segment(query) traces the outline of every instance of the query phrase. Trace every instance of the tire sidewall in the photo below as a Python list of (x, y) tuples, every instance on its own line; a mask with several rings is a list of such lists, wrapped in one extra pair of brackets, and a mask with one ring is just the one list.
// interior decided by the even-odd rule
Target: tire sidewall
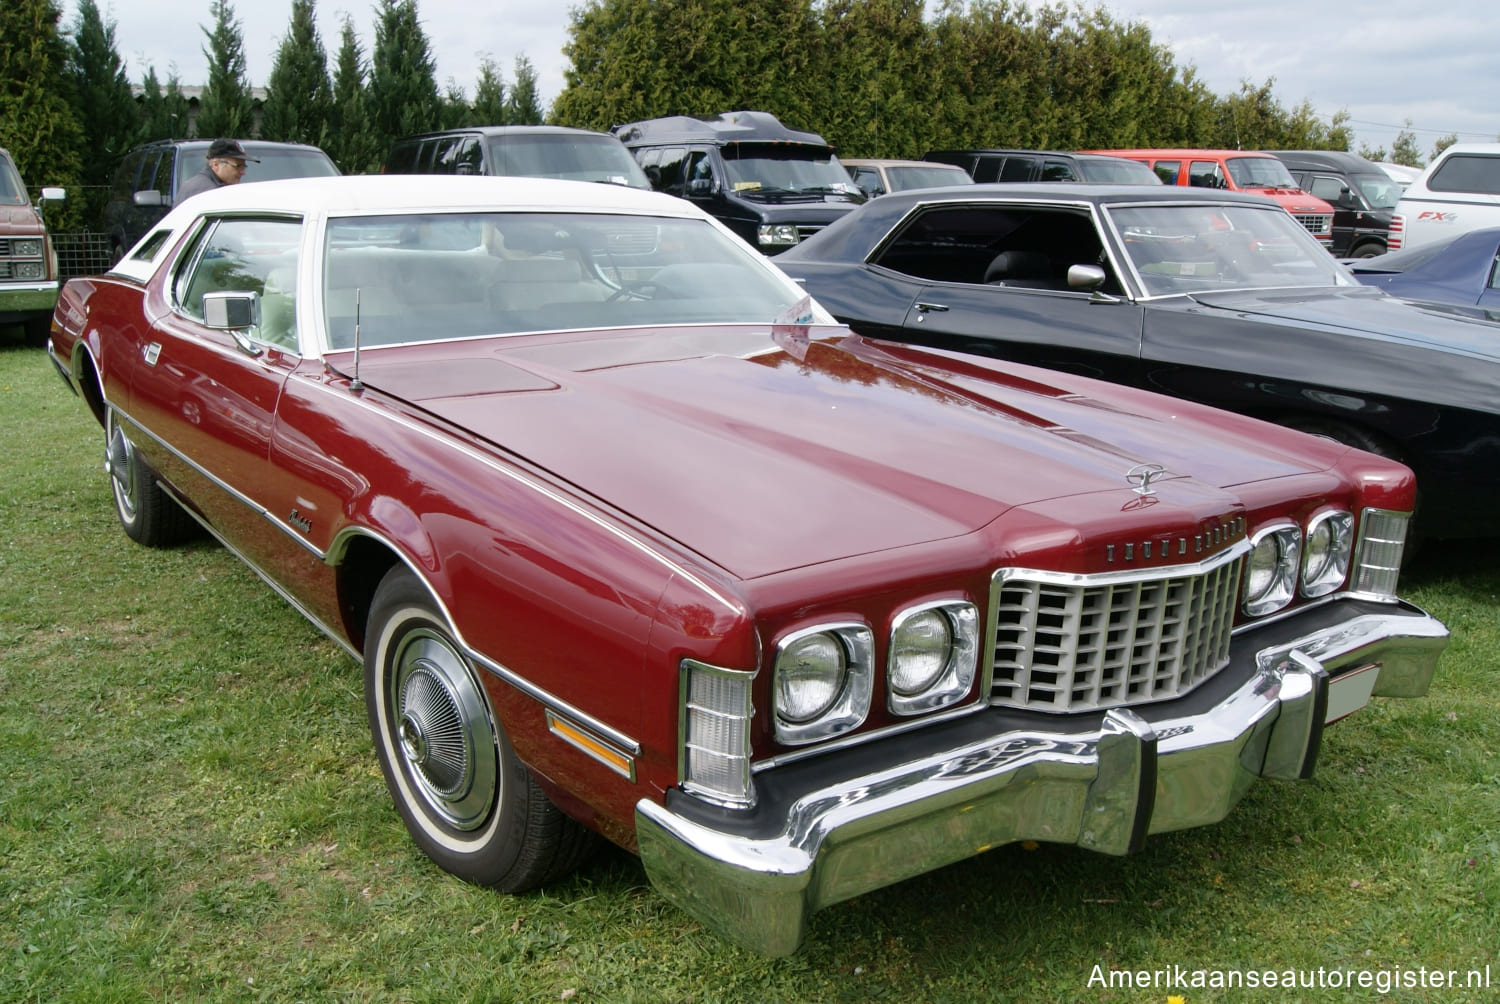
[(420, 848), (445, 870), (473, 883), (498, 885), (513, 866), (520, 851), (525, 820), (516, 795), (524, 789), (525, 777), (469, 661), (464, 660), (471, 682), (478, 691), (495, 734), (497, 792), (487, 820), (474, 831), (459, 831), (434, 815), (408, 775), (395, 729), (395, 709), (390, 706), (390, 681), (403, 639), (415, 630), (437, 632), (455, 652), (462, 652), (426, 591), (406, 568), (398, 568), (383, 579), (372, 606), (365, 649), (365, 695), (372, 738), (388, 789), (405, 826)]

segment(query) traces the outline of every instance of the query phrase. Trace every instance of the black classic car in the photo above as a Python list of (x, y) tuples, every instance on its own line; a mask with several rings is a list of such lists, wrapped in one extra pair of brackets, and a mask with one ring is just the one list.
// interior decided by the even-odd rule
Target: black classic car
[(1500, 480), (1500, 327), (1398, 299), (1359, 283), (1283, 209), (1260, 196), (1164, 187), (980, 185), (941, 192), (895, 193), (874, 201), (777, 259), (831, 313), (863, 334), (1010, 359), (1138, 386), (1272, 420), (1404, 461), (1417, 472), (1422, 496), (1419, 524), (1426, 536), (1493, 536), (1498, 523), (1490, 516)]

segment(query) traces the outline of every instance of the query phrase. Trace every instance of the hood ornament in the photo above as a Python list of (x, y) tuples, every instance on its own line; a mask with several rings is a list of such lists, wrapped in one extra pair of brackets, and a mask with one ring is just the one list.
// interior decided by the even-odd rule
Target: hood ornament
[(1170, 473), (1166, 468), (1158, 464), (1148, 464), (1136, 465), (1128, 471), (1125, 476), (1127, 481), (1132, 485), (1132, 489), (1137, 495), (1144, 496), (1154, 495), (1155, 491), (1152, 487), (1153, 483), (1166, 479)]

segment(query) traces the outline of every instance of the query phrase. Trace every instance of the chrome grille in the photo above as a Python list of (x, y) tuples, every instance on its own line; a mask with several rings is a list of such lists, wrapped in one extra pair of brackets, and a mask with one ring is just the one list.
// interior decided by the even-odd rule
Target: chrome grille
[(996, 705), (1060, 713), (1105, 709), (1166, 699), (1185, 693), (1227, 665), (1244, 549), (1238, 548), (1205, 564), (1159, 569), (1146, 573), (1069, 576), (1027, 571), (1006, 571), (997, 576), (994, 628), (995, 645), (991, 697)]
[(1295, 214), (1295, 218), (1311, 233), (1318, 236), (1331, 235), (1332, 216), (1325, 214)]

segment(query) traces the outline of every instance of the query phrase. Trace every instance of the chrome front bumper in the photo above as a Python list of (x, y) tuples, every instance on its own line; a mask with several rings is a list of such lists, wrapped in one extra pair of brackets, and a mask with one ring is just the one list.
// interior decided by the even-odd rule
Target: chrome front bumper
[[(637, 845), (651, 881), (664, 896), (732, 941), (765, 954), (788, 955), (799, 946), (812, 911), (1017, 840), (1071, 843), (1112, 855), (1136, 851), (1148, 835), (1222, 820), (1258, 776), (1298, 780), (1312, 774), (1325, 724), (1361, 707), (1370, 696), (1415, 697), (1425, 694), (1449, 632), (1416, 607), (1355, 601), (1324, 607), (1311, 625), (1301, 616), (1236, 637), (1231, 665), (1216, 677), (1219, 686), (1176, 701), (1092, 716), (1082, 731), (1066, 731), (1078, 722), (991, 710), (935, 726), (921, 739), (892, 738), (829, 756), (856, 770), (830, 779), (828, 763), (811, 767), (802, 782), (778, 778), (778, 795), (764, 800), (750, 823), (673, 791), (664, 806), (642, 799), (636, 806)], [(864, 771), (881, 742), (901, 743), (905, 754)]]

